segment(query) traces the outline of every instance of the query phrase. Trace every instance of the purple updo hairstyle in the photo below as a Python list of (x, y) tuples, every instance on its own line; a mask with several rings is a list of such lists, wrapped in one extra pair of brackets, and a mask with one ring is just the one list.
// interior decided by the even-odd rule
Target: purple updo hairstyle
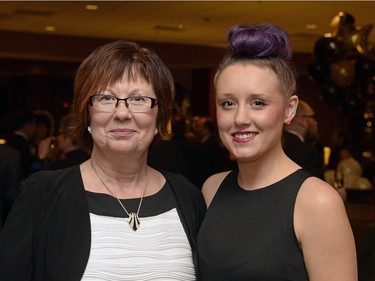
[(269, 57), (277, 57), (289, 61), (292, 56), (292, 51), (290, 47), (290, 42), (289, 35), (282, 29), (277, 26), (263, 24), (261, 25), (248, 26), (246, 25), (236, 25), (228, 32), (228, 39), (232, 55), (240, 57), (260, 58)]
[(291, 63), (291, 59), (293, 54), (290, 44), (290, 38), (288, 33), (279, 26), (272, 24), (268, 24), (248, 25), (245, 24), (241, 25), (236, 25), (231, 28), (228, 33), (228, 41), (229, 45), (227, 50), (227, 54), (222, 61), (216, 73), (214, 81), (215, 86), (220, 75), (225, 68), (236, 63), (248, 63), (259, 67), (268, 68), (275, 72), (279, 79), (282, 92), (288, 97), (294, 94), (296, 87), (296, 81), (294, 68)]

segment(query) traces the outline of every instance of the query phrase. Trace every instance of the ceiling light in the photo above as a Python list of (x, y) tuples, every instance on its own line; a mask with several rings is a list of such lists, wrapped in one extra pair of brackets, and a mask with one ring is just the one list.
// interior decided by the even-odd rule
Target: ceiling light
[(316, 24), (307, 24), (306, 23), (305, 28), (310, 30), (314, 30), (318, 27), (317, 26)]
[(185, 30), (185, 28), (183, 24), (179, 24), (177, 25), (155, 25), (154, 28), (158, 30), (173, 31), (181, 31)]
[(98, 10), (98, 5), (91, 4), (87, 4), (85, 7), (87, 11), (88, 10), (94, 11)]
[(56, 28), (55, 26), (45, 26), (44, 30), (45, 28), (45, 31), (51, 32), (53, 32), (57, 29)]

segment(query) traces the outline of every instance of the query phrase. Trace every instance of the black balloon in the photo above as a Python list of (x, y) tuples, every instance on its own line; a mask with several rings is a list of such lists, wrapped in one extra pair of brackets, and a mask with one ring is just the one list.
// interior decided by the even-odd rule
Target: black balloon
[(356, 73), (359, 79), (367, 79), (375, 75), (375, 61), (367, 59), (368, 58), (359, 58), (356, 63)]
[(343, 42), (334, 37), (320, 37), (316, 42), (314, 48), (314, 52), (318, 59), (328, 61), (336, 61), (342, 58), (344, 54), (344, 46)]
[(355, 23), (355, 18), (350, 14), (343, 12), (339, 12), (331, 21), (332, 33), (326, 33), (315, 41), (314, 49), (315, 59), (308, 64), (308, 71), (310, 78), (321, 85), (320, 98), (329, 105), (339, 107), (345, 115), (362, 116), (367, 99), (375, 99), (375, 43), (368, 42), (368, 37), (374, 24), (359, 25)]
[(323, 85), (321, 94), (323, 99), (327, 104), (332, 106), (336, 106), (340, 100), (340, 94), (339, 89), (332, 83), (328, 82)]
[(308, 66), (308, 72), (315, 82), (323, 84), (323, 83), (329, 79), (329, 64), (321, 60), (315, 59), (311, 61)]
[(363, 98), (359, 95), (353, 93), (349, 95), (346, 95), (341, 101), (341, 108), (343, 112), (346, 116), (355, 115), (359, 116), (363, 113), (363, 109), (364, 105)]
[(332, 80), (335, 84), (341, 88), (345, 88), (349, 86), (354, 82), (355, 74), (355, 61), (353, 60), (340, 60), (330, 65), (330, 76)]

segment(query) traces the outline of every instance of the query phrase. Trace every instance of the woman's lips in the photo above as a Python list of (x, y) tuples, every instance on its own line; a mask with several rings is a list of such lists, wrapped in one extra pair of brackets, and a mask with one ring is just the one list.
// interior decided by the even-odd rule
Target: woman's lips
[(251, 140), (254, 139), (257, 134), (258, 133), (250, 132), (237, 132), (233, 134), (232, 133), (233, 140), (236, 142), (246, 142)]

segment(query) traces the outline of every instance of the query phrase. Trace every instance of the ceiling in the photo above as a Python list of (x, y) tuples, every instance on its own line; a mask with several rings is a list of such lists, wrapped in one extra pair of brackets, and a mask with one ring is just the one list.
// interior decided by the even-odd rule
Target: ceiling
[[(375, 2), (371, 1), (226, 1), (38, 1), (0, 1), (0, 30), (36, 33), (49, 33), (53, 34), (86, 37), (123, 39), (138, 41), (162, 42), (218, 47), (225, 46), (226, 34), (229, 27), (238, 23), (250, 23), (273, 22), (283, 27), (290, 33), (292, 45), (295, 52), (312, 53), (315, 41), (325, 33), (333, 31), (330, 25), (331, 20), (341, 11), (351, 14), (355, 19), (355, 25), (362, 26), (374, 23)], [(368, 42), (375, 42), (375, 33), (372, 29), (368, 38)], [(87, 4), (99, 6), (97, 10), (88, 10), (84, 8)], [(56, 31), (45, 31), (46, 26), (53, 26)], [(306, 25), (316, 24), (316, 29), (307, 29)]]

